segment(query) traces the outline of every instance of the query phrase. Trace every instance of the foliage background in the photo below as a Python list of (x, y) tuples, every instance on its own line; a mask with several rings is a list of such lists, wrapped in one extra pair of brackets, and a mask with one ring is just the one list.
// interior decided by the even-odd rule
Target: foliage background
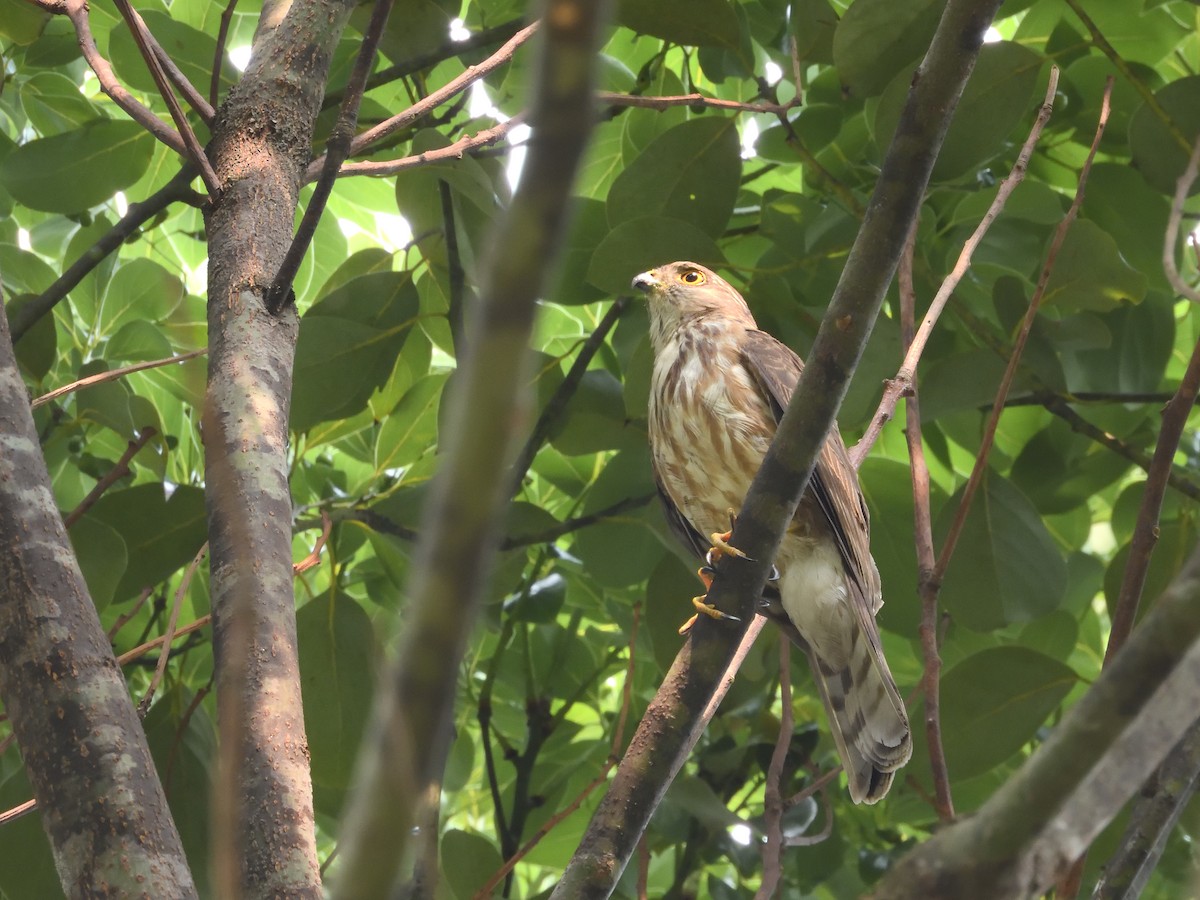
[[(1024, 181), (983, 243), (921, 363), (922, 417), (934, 489), (935, 539), (945, 534), (1051, 234), (1074, 193), (1107, 75), (1116, 74), (1112, 116), (1081, 212), (1058, 259), (979, 495), (943, 587), (942, 724), (956, 809), (967, 814), (992, 793), (1098, 673), (1145, 476), (1133, 457), (1153, 453), (1160, 413), (1200, 335), (1196, 311), (1171, 293), (1160, 264), (1170, 194), (1187, 155), (1146, 98), (1152, 94), (1177, 132), (1200, 129), (1198, 13), (1192, 2), (1090, 3), (1088, 24), (1061, 0), (1003, 5), (936, 168), (915, 241), (918, 303), (927, 303), (1008, 171), (1036, 111), (1052, 62), (1063, 70), (1055, 110)], [(627, 97), (693, 94), (739, 104), (782, 105), (794, 100), (794, 38), (804, 102), (776, 115), (700, 101), (655, 110), (608, 98), (579, 185), (566, 257), (539, 314), (531, 426), (633, 273), (681, 257), (716, 265), (745, 293), (761, 325), (804, 354), (840, 272), (912, 75), (942, 9), (935, 0), (740, 0), (620, 4), (603, 56), (602, 89)], [(296, 613), (322, 858), (331, 851), (379, 660), (404, 617), (404, 586), (425, 487), (437, 464), (439, 399), (453, 373), (477, 262), (523, 152), (518, 128), (491, 149), (384, 177), (340, 179), (294, 288), (302, 317), (291, 425), (296, 559), (310, 552), (324, 509), (335, 523), (322, 565), (298, 576)], [(650, 367), (645, 310), (634, 300), (602, 343), (516, 491), (488, 603), (460, 675), (455, 739), (442, 786), (440, 896), (465, 898), (603, 769), (625, 696), (634, 722), (672, 659), (695, 582), (653, 499), (644, 419)], [(156, 429), (123, 478), (72, 527), (71, 538), (118, 654), (160, 633), (183, 570), (205, 540), (202, 434), (198, 433), (205, 361), (196, 358), (67, 395), (35, 411), (60, 508), (74, 510), (138, 435)], [(67, 21), (18, 0), (0, 0), (0, 270), (10, 315), (43, 291), (126, 212), (177, 174), (179, 161), (100, 95)], [(94, 269), (16, 345), (32, 395), (101, 371), (204, 348), (205, 233), (200, 210), (181, 202), (163, 209)], [(649, 895), (736, 897), (757, 886), (764, 775), (778, 728), (776, 634), (768, 629), (648, 831), (644, 863)], [(829, 838), (785, 853), (786, 893), (839, 898), (859, 894), (936, 823), (922, 729), (913, 761), (884, 804), (854, 808), (841, 790), (818, 794), (788, 813), (791, 833), (817, 833), (832, 816)], [(197, 878), (206, 873), (206, 802), (215, 754), (209, 638), (201, 629), (177, 642), (166, 687), (144, 722)], [(513, 0), (413, 0), (394, 11), (376, 69), (413, 69), (368, 91), (360, 119), (369, 126), (457, 76), (501, 43), (463, 53), (447, 37), (511, 25), (527, 12)], [(880, 617), (888, 659), (905, 694), (921, 677), (911, 492), (903, 432), (892, 423), (861, 470), (887, 602)], [(473, 89), (374, 150), (371, 159), (394, 159), (443, 146), (525, 109), (527, 48)], [(202, 0), (142, 3), (145, 22), (195, 85), (208, 86), (222, 6)], [(1169, 490), (1146, 598), (1152, 601), (1196, 543), (1197, 437), (1189, 428), (1176, 458), (1179, 489)], [(34, 816), (4, 826), (0, 887), (7, 897), (54, 896), (59, 889), (44, 836)], [(848, 442), (864, 430), (901, 350), (892, 296), (839, 418)], [(795, 721), (787, 776), (795, 789), (837, 761), (804, 662), (793, 665)], [(577, 844), (599, 793), (593, 793), (519, 864), (511, 896), (532, 896), (551, 885)], [(107, 2), (91, 6), (92, 31), (123, 83), (165, 116), (134, 43)], [(1180, 896), (1192, 881), (1192, 809), (1175, 831), (1146, 896)], [(360, 8), (343, 38), (327, 92), (343, 86), (370, 11)], [(12, 742), (0, 759), (0, 807), (30, 795)], [(248, 45), (260, 8), (247, 0), (234, 13), (228, 48)], [(209, 612), (203, 566), (185, 593), (181, 623)], [(127, 666), (134, 695), (146, 688), (157, 649)], [(1121, 832), (1117, 821), (1089, 857), (1089, 881)], [(620, 890), (633, 895), (633, 865)], [(226, 60), (221, 85), (238, 77)]]

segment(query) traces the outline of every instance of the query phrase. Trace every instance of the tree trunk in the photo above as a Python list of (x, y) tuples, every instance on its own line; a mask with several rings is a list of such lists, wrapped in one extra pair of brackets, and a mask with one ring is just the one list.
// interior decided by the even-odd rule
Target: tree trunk
[(196, 891), (141, 726), (68, 539), (54, 496), (30, 409), (29, 398), (14, 357), (6, 313), (0, 305), (0, 695), (19, 744), (64, 891), (70, 897), (196, 897)]
[(250, 66), (217, 115), (209, 152), (222, 188), (207, 216), (209, 243), (209, 384), (203, 416), (219, 715), (222, 744), (222, 770), (214, 816), (219, 891), (223, 896), (320, 896), (308, 754), (300, 692), (291, 563), (291, 502), (288, 481), (288, 418), (298, 318), (290, 302), (275, 316), (264, 305), (265, 294), (290, 244), (299, 188), (311, 154), (311, 139), (333, 51), (353, 4), (328, 0), (300, 0), (288, 6), (266, 4), (254, 43)]

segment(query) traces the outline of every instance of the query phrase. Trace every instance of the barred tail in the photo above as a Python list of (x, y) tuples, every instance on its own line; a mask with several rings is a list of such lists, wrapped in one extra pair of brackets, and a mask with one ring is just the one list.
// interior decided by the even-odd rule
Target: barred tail
[(912, 747), (909, 722), (905, 708), (877, 641), (854, 628), (846, 666), (838, 669), (827, 666), (813, 652), (812, 657), (814, 676), (829, 715), (831, 730), (848, 777), (849, 791), (854, 802), (872, 804), (881, 799), (890, 788), (895, 772), (907, 762), (911, 755)]

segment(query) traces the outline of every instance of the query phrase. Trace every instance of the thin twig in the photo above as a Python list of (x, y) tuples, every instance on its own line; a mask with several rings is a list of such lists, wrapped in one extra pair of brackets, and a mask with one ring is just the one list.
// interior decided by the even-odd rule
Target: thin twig
[(698, 108), (726, 109), (730, 110), (771, 115), (785, 114), (800, 103), (798, 98), (785, 104), (770, 103), (764, 104), (749, 103), (712, 97), (697, 93), (682, 95), (660, 96), (648, 96), (602, 91), (597, 94), (598, 102), (609, 106), (647, 108), (662, 111), (672, 107), (683, 106)]
[(1163, 265), (1168, 281), (1178, 294), (1196, 303), (1200, 303), (1200, 290), (1190, 285), (1181, 277), (1176, 262), (1176, 247), (1184, 206), (1189, 190), (1196, 179), (1200, 165), (1200, 138), (1199, 136), (1191, 152), (1187, 166), (1177, 181), (1177, 185), (1168, 219), (1163, 252)]
[(115, 380), (135, 372), (161, 367), (193, 359), (208, 353), (207, 348), (202, 348), (172, 357), (139, 363), (111, 370), (81, 379), (53, 390), (32, 400), (31, 407), (37, 408), (72, 392)]
[(624, 734), (632, 701), (637, 636), (640, 622), (641, 602), (634, 605), (629, 640), (628, 660), (622, 696), (622, 704), (618, 715), (608, 758), (601, 770), (568, 805), (547, 820), (529, 840), (492, 875), (482, 888), (473, 895), (472, 900), (484, 900), (492, 896), (492, 892), (527, 854), (557, 825), (577, 810), (592, 792), (607, 780), (608, 774), (616, 764), (624, 743)]
[(101, 477), (93, 488), (77, 506), (64, 519), (64, 527), (70, 529), (99, 499), (109, 488), (119, 480), (129, 474), (129, 465), (132, 459), (159, 432), (154, 428), (146, 425), (134, 440), (128, 442), (127, 448), (111, 470)]
[(332, 521), (327, 511), (322, 508), (321, 512), (322, 532), (309, 554), (303, 559), (293, 565), (293, 573), (297, 575), (315, 566), (319, 563), (322, 549), (326, 544), (331, 533)]
[(779, 639), (779, 688), (781, 708), (779, 730), (768, 768), (764, 790), (764, 823), (765, 839), (761, 852), (763, 873), (759, 889), (755, 895), (756, 900), (769, 900), (774, 894), (782, 875), (782, 852), (784, 841), (782, 830), (782, 819), (784, 808), (781, 785), (784, 765), (791, 742), (794, 723), (790, 677), (790, 640)]
[(547, 437), (560, 420), (592, 360), (629, 304), (629, 298), (622, 296), (615, 300), (596, 327), (583, 343), (569, 371), (549, 399), (513, 467), (513, 493), (519, 491), (525, 476)]
[(220, 18), (210, 84), (209, 100), (213, 107), (217, 106), (219, 98), (220, 76), (223, 65), (225, 49), (232, 17), (239, 0), (229, 0)]
[(168, 79), (176, 87), (205, 124), (210, 126), (215, 116), (215, 110), (205, 97), (195, 88), (151, 32), (140, 15), (134, 9), (133, 13), (149, 47), (154, 53)]
[[(1093, 424), (1078, 413), (1066, 402), (1060, 399), (1055, 399), (1044, 404), (1044, 408), (1052, 414), (1066, 421), (1073, 430), (1086, 436), (1117, 454), (1129, 460), (1148, 473), (1152, 465), (1151, 456)], [(1194, 500), (1200, 501), (1200, 486), (1180, 473), (1173, 467), (1167, 482), (1168, 486), (1180, 493)]]
[(141, 125), (157, 139), (186, 158), (188, 152), (183, 139), (179, 133), (131, 95), (127, 89), (118, 81), (110, 64), (99, 52), (90, 28), (87, 0), (65, 0), (62, 10), (72, 22), (81, 51), (86, 61), (96, 75), (102, 91), (137, 123)]
[(150, 44), (144, 24), (127, 0), (114, 0), (128, 27), (154, 81), (169, 111), (186, 149), (184, 156), (197, 166), (201, 177), (212, 196), (219, 192), (221, 184), (176, 97), (159, 58)]
[[(914, 539), (918, 570), (918, 592), (921, 602), (920, 639), (924, 664), (921, 688), (925, 698), (924, 715), (931, 775), (935, 791), (934, 807), (941, 821), (952, 821), (955, 816), (941, 732), (940, 713), (940, 675), (941, 663), (937, 630), (938, 612), (938, 587), (933, 578), (936, 562), (932, 531), (929, 471), (924, 453), (919, 404), (919, 392), (914, 370), (909, 394), (906, 399), (906, 438), (911, 464), (911, 478), (914, 503)], [(913, 223), (898, 270), (901, 339), (907, 359), (914, 340), (916, 299), (913, 269), (917, 223)]]
[(1113, 80), (1111, 75), (1106, 82), (1096, 133), (1080, 173), (1078, 187), (1071, 206), (1056, 230), (1047, 253), (1047, 257), (1007, 366), (997, 391), (996, 400), (986, 426), (978, 455), (937, 561), (933, 577), (934, 584), (940, 588), (972, 501), (986, 471), (988, 457), (1007, 395), (1014, 377), (1060, 249), (1082, 203), (1090, 169), (1108, 121)]
[[(523, 123), (525, 117), (523, 113), (472, 136), (464, 136), (450, 145), (394, 160), (366, 161), (343, 163), (337, 177), (359, 176), (380, 177), (392, 175), (404, 170), (447, 160), (460, 159), (471, 151), (492, 145), (508, 134), (511, 129)], [(306, 183), (315, 179), (320, 171), (319, 160), (310, 164), (305, 174)]]
[(208, 543), (206, 540), (185, 571), (175, 594), (172, 606), (163, 635), (163, 650), (160, 654), (156, 667), (146, 691), (138, 707), (139, 715), (144, 718), (149, 709), (155, 693), (162, 681), (170, 654), (170, 647), (173, 639), (183, 598), (187, 591), (194, 575), (208, 550)]
[(36, 799), (31, 799), (17, 806), (0, 813), (0, 826), (5, 825), (22, 817), (34, 811), (37, 807), (37, 803)]
[[(400, 113), (358, 135), (352, 142), (349, 155), (355, 156), (372, 144), (377, 142), (418, 119), (510, 60), (517, 49), (536, 33), (541, 23), (534, 22), (519, 31), (488, 59), (475, 66), (471, 66), (462, 74)], [(321, 166), (324, 162), (323, 158), (315, 161), (313, 165)]]
[(373, 66), (377, 47), (392, 7), (392, 0), (375, 0), (375, 5), (348, 82), (337, 120), (328, 139), (320, 173), (296, 233), (266, 295), (265, 303), (269, 312), (276, 314), (283, 308), (291, 292), (293, 282), (312, 240), (343, 161), (349, 156), (357, 124), (358, 113), (368, 76)]
[(1175, 396), (1163, 413), (1158, 439), (1145, 484), (1143, 497), (1131, 542), (1120, 591), (1113, 611), (1111, 629), (1104, 662), (1107, 666), (1123, 645), (1133, 627), (1142, 595), (1151, 557), (1158, 537), (1159, 519), (1167, 482), (1183, 431), (1200, 388), (1200, 341), (1195, 346)]
[[(165, 634), (145, 642), (118, 656), (117, 661), (118, 665), (123, 666), (141, 657), (151, 650), (164, 644), (166, 640)], [(175, 630), (171, 636), (172, 640), (182, 637), (210, 624), (212, 618), (211, 614), (207, 614), (192, 622)]]
[(1023, 181), (1033, 152), (1052, 113), (1059, 75), (1058, 67), (1052, 65), (1045, 98), (1028, 136), (1009, 174), (999, 186), (996, 196), (974, 232), (965, 242), (954, 267), (944, 280), (929, 307), (896, 375), (886, 383), (883, 396), (864, 436), (849, 452), (856, 469), (866, 457), (886, 423), (892, 418), (897, 401), (913, 384), (918, 365), (929, 338), (946, 304), (971, 265), (973, 254), (1019, 184)]
[(153, 592), (153, 587), (146, 587), (141, 591), (129, 610), (117, 618), (113, 625), (107, 631), (106, 635), (110, 642), (114, 640), (122, 628), (137, 615)]

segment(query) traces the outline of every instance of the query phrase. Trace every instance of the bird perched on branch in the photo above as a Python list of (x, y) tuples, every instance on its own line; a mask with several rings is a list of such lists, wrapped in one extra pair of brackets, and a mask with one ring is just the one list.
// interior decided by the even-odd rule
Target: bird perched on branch
[[(674, 262), (635, 276), (633, 286), (647, 295), (654, 360), (649, 403), (649, 430), (655, 478), (669, 523), (684, 543), (700, 556), (743, 555), (728, 544), (729, 534), (713, 533), (711, 542), (701, 536), (723, 525), (729, 510), (740, 508), (801, 374), (803, 363), (790, 348), (759, 329), (742, 295), (711, 270), (691, 262)], [(825, 441), (809, 486), (784, 537), (776, 559), (778, 602), (763, 601), (763, 609), (808, 656), (855, 802), (875, 803), (887, 793), (896, 772), (911, 756), (910, 728), (905, 708), (883, 654), (875, 616), (882, 604), (879, 574), (869, 550), (869, 516), (852, 466), (836, 426)], [(727, 616), (698, 597), (694, 602), (699, 612), (719, 619)], [(711, 568), (700, 569), (706, 587), (711, 586)]]

